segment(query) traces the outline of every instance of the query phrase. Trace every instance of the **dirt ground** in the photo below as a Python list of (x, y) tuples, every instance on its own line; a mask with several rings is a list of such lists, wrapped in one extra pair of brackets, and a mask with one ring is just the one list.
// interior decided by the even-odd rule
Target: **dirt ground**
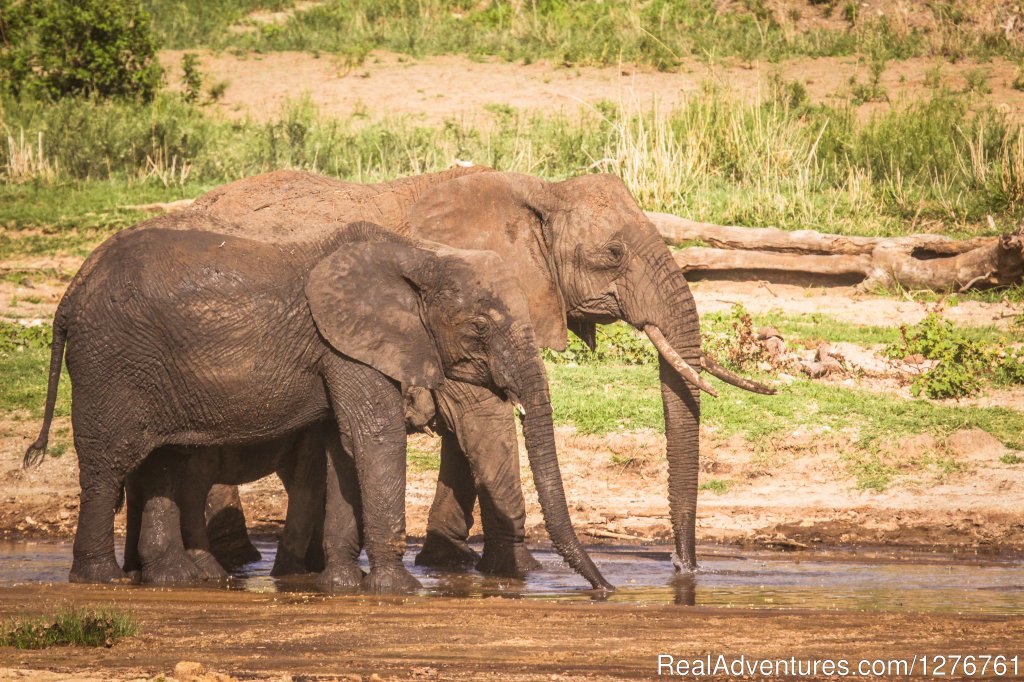
[[(135, 680), (203, 668), (206, 674), (174, 676), (180, 681), (217, 682), (238, 679), (317, 680), (450, 679), (503, 680), (596, 680), (657, 677), (660, 654), (687, 659), (724, 656), (728, 659), (844, 659), (856, 666), (860, 660), (888, 660), (957, 653), (1016, 655), (1024, 634), (1024, 620), (1006, 618), (884, 613), (823, 613), (816, 611), (733, 610), (608, 604), (542, 602), (525, 600), (389, 599), (218, 591), (125, 589), (55, 585), (46, 588), (22, 587), (0, 589), (0, 619), (58, 604), (110, 606), (132, 610), (144, 633), (108, 649), (59, 649), (5, 652), (0, 668), (0, 680)], [(762, 676), (714, 675), (704, 679), (757, 679)], [(818, 674), (798, 679), (835, 679)], [(923, 679), (919, 670), (908, 678)]]
[[(696, 93), (709, 80), (736, 94), (752, 98), (765, 95), (772, 74), (803, 83), (812, 101), (844, 102), (849, 96), (851, 76), (865, 83), (869, 68), (855, 57), (789, 59), (778, 64), (729, 60), (711, 65), (694, 60), (686, 61), (677, 72), (662, 72), (646, 67), (567, 67), (541, 62), (525, 65), (495, 61), (476, 61), (460, 56), (440, 56), (417, 59), (380, 51), (372, 53), (363, 65), (350, 69), (331, 57), (298, 52), (239, 54), (198, 52), (207, 83), (228, 82), (224, 97), (213, 106), (228, 116), (268, 119), (276, 115), (284, 102), (307, 95), (325, 115), (358, 116), (371, 120), (392, 116), (405, 116), (424, 123), (436, 123), (451, 118), (468, 122), (483, 121), (492, 116), (485, 107), (500, 104), (528, 111), (573, 113), (605, 99), (632, 108), (648, 109), (656, 103), (663, 110)], [(980, 69), (987, 74), (992, 92), (982, 98), (1004, 109), (1013, 118), (1024, 116), (1024, 93), (1011, 87), (1018, 65), (1000, 58), (983, 64), (966, 59), (953, 64), (941, 63), (942, 82), (951, 89), (964, 89), (965, 74)], [(926, 74), (939, 63), (931, 59), (919, 58), (889, 63), (880, 80), (891, 101), (870, 103), (857, 108), (857, 115), (865, 118), (901, 102), (928, 96)], [(182, 51), (161, 51), (160, 60), (172, 88), (180, 87)]]

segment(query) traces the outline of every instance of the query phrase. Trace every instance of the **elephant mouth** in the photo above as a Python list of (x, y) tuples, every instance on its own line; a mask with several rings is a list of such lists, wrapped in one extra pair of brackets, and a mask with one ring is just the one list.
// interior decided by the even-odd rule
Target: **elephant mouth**
[(573, 318), (583, 318), (598, 323), (605, 323), (624, 318), (622, 308), (617, 291), (613, 285), (610, 289), (598, 295), (584, 300), (567, 309), (567, 316)]

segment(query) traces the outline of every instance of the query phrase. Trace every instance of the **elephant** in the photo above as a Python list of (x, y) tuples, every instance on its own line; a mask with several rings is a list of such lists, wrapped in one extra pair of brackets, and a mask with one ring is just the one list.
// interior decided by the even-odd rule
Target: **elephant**
[[(492, 252), (459, 249), (401, 237), (365, 222), (305, 233), (302, 238), (279, 244), (243, 237), (237, 225), (194, 211), (151, 222), (113, 235), (90, 255), (67, 289), (56, 311), (44, 421), (39, 437), (26, 451), (24, 465), (31, 466), (44, 456), (65, 351), (72, 388), (72, 421), (79, 460), (80, 508), (69, 579), (73, 582), (125, 581), (114, 555), (113, 521), (127, 477), (139, 466), (156, 468), (155, 480), (180, 481), (179, 448), (251, 445), (283, 437), (329, 420), (355, 461), (361, 500), (364, 544), (371, 568), (365, 578), (325, 541), (325, 573), (335, 581), (357, 581), (371, 591), (409, 592), (420, 585), (401, 563), (405, 548), (405, 432), (402, 384), (445, 391), (466, 384), (519, 407), (530, 460), (552, 542), (565, 560), (598, 590), (613, 590), (587, 555), (572, 528), (559, 473), (546, 377), (523, 293)], [(174, 533), (180, 529), (175, 510), (157, 509), (152, 518), (160, 521), (149, 535), (170, 571), (180, 571), (189, 561)], [(174, 506), (173, 490), (151, 497), (156, 507)], [(147, 508), (143, 509), (140, 554), (147, 549)]]
[[(127, 529), (123, 570), (137, 582), (171, 583), (205, 579), (219, 580), (228, 577), (227, 569), (259, 558), (258, 553), (238, 561), (220, 551), (214, 552), (207, 529), (206, 504), (214, 484), (236, 485), (251, 482), (275, 473), (283, 483), (288, 496), (288, 510), (271, 575), (278, 576), (323, 570), (322, 525), (324, 512), (326, 451), (340, 446), (329, 422), (323, 421), (309, 428), (258, 444), (197, 448), (164, 447), (151, 454), (143, 464), (128, 476), (126, 485)], [(169, 538), (175, 532), (179, 533), (184, 550), (192, 563), (178, 562), (176, 570), (168, 570), (167, 548), (177, 554), (177, 538)], [(148, 525), (143, 532), (143, 510), (148, 506)], [(158, 509), (172, 516), (157, 520)], [(180, 517), (179, 529), (173, 529), (173, 523)]]
[[(323, 532), (326, 454), (335, 458), (334, 465), (355, 470), (327, 421), (307, 429), (256, 445), (210, 448), (183, 448), (171, 455), (173, 461), (187, 458), (187, 463), (177, 467), (155, 464), (163, 455), (153, 454), (154, 462), (129, 474), (126, 497), (128, 522), (125, 549), (124, 570), (138, 582), (173, 582), (192, 579), (222, 579), (227, 577), (227, 570), (260, 559), (260, 554), (244, 534), (244, 541), (235, 547), (219, 538), (217, 543), (212, 542), (207, 524), (207, 501), (214, 500), (216, 509), (240, 508), (240, 500), (232, 504), (216, 503), (219, 495), (237, 493), (234, 485), (255, 481), (276, 472), (288, 495), (287, 516), (270, 575), (275, 576), (320, 572), (324, 569)], [(165, 511), (179, 511), (183, 546), (198, 570), (178, 576), (143, 566), (138, 548), (139, 541), (152, 542), (155, 534), (151, 526), (142, 537), (142, 510), (150, 499), (166, 495), (173, 490), (175, 505), (165, 505)], [(411, 386), (403, 390), (406, 433), (430, 432), (435, 418), (434, 402), (429, 390)], [(155, 520), (155, 511), (150, 511), (150, 524), (168, 525), (173, 519)], [(160, 558), (161, 550), (152, 548), (142, 554)], [(162, 480), (161, 467), (166, 475), (176, 474), (177, 480)], [(361, 541), (356, 537), (343, 540), (359, 547)], [(345, 496), (358, 497), (358, 488), (354, 486)], [(342, 478), (340, 484), (349, 484), (354, 475)], [(296, 453), (310, 453), (310, 457), (299, 457)], [(167, 564), (159, 559), (155, 565)]]
[[(699, 462), (700, 391), (717, 394), (699, 372), (702, 368), (731, 385), (763, 394), (774, 390), (733, 374), (701, 351), (698, 314), (689, 286), (659, 234), (620, 178), (610, 174), (591, 174), (551, 183), (528, 175), (475, 167), (458, 168), (371, 185), (357, 184), (302, 171), (276, 171), (228, 183), (199, 197), (188, 210), (229, 220), (248, 237), (285, 244), (311, 231), (333, 230), (352, 220), (372, 220), (399, 234), (439, 242), (453, 247), (494, 250), (525, 293), (538, 345), (557, 350), (565, 349), (569, 329), (593, 346), (596, 324), (621, 320), (646, 333), (659, 352), (659, 373), (667, 442), (669, 515), (674, 534), (673, 564), (677, 573), (696, 570), (695, 528)], [(464, 400), (437, 400), (451, 428), (442, 433), (441, 469), (423, 548), (415, 561), (426, 565), (465, 564), (476, 558), (467, 542), (476, 495), (480, 496), (485, 542), (481, 569), (517, 574), (529, 569), (532, 559), (524, 547), (525, 511), (518, 475), (514, 418), (507, 404), (466, 386)], [(496, 507), (515, 513), (487, 513)]]

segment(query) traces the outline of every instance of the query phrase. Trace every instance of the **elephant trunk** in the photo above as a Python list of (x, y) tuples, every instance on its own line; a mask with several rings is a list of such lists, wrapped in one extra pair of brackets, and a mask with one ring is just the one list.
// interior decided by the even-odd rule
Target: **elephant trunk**
[(613, 586), (605, 580), (581, 544), (573, 528), (567, 506), (556, 450), (550, 397), (546, 372), (530, 330), (526, 329), (519, 340), (514, 343), (518, 379), (517, 383), (521, 390), (519, 396), (509, 390), (509, 396), (521, 413), (526, 448), (548, 535), (558, 552), (564, 560), (596, 589), (613, 590)]
[(645, 331), (659, 351), (659, 371), (665, 423), (670, 518), (675, 540), (674, 562), (677, 572), (696, 569), (695, 529), (699, 463), (700, 390), (715, 394), (714, 389), (696, 372), (702, 365), (699, 322), (695, 303), (686, 280), (664, 246), (656, 236), (638, 248), (642, 269), (642, 280), (620, 288), (624, 318)]

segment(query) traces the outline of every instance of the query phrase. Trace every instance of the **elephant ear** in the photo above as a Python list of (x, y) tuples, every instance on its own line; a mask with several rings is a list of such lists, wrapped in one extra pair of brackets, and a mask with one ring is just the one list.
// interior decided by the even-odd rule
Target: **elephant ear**
[(551, 252), (551, 235), (545, 231), (544, 217), (551, 199), (547, 190), (548, 183), (529, 176), (497, 172), (487, 172), (463, 176), (431, 188), (410, 207), (407, 216), (409, 226), (418, 237), (463, 249), (489, 250), (498, 254), (525, 294), (538, 345), (563, 351), (567, 344), (566, 309), (557, 280), (557, 274)]
[(433, 340), (419, 314), (420, 295), (414, 283), (405, 275), (425, 259), (436, 257), (430, 251), (407, 244), (390, 242), (359, 242), (346, 244), (326, 256), (312, 269), (305, 286), (307, 302), (319, 332), (333, 348), (342, 354), (372, 367), (405, 385), (434, 388), (443, 380), (443, 368)]

